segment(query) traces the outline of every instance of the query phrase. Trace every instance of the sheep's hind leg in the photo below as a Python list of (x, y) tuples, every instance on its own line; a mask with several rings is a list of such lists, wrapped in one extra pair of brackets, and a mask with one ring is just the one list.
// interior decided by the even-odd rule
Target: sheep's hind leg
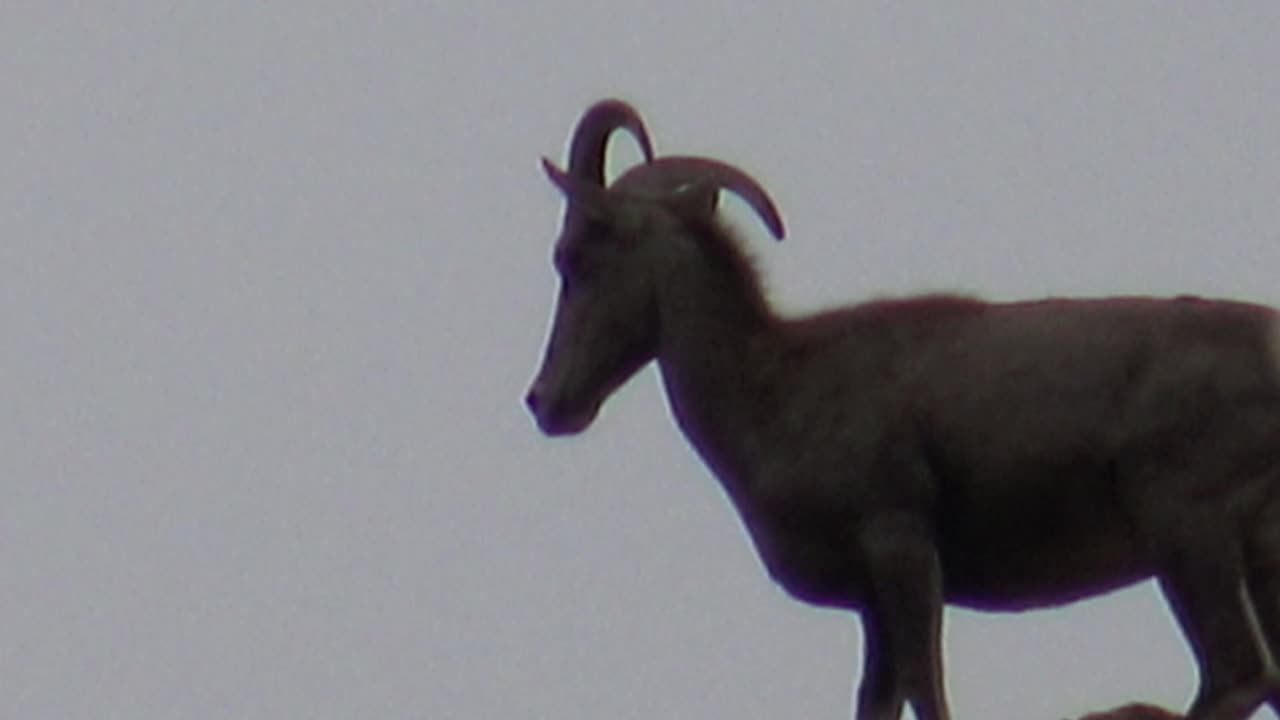
[(1276, 714), (1280, 715), (1280, 646), (1280, 509), (1275, 501), (1256, 519), (1246, 546), (1246, 583), (1243, 590), (1248, 609), (1252, 609), (1256, 643), (1264, 655), (1267, 702)]
[(1193, 650), (1199, 666), (1200, 689), (1187, 716), (1189, 720), (1245, 720), (1267, 697), (1268, 653), (1258, 645), (1259, 620), (1245, 581), (1239, 544), (1227, 534), (1227, 525), (1201, 515), (1192, 522), (1181, 523), (1178, 540), (1166, 556), (1160, 574), (1161, 587)]

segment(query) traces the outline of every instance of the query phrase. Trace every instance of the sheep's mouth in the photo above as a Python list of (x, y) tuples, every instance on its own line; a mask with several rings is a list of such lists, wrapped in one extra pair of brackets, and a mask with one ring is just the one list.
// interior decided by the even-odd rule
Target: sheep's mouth
[(588, 428), (594, 420), (599, 411), (601, 403), (594, 402), (578, 408), (549, 408), (544, 411), (535, 413), (535, 419), (539, 428), (545, 435), (553, 437), (573, 435), (580, 433)]

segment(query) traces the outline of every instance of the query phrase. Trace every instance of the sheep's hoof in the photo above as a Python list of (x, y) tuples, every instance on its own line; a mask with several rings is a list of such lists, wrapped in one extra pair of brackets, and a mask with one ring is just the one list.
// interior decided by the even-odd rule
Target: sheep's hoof
[(1184, 716), (1154, 705), (1143, 703), (1131, 703), (1109, 710), (1092, 713), (1083, 716), (1078, 720), (1183, 720)]

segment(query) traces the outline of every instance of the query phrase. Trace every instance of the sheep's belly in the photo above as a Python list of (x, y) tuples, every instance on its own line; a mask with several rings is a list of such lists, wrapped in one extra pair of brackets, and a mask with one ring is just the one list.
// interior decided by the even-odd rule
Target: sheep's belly
[(1121, 509), (1104, 495), (1091, 496), (1064, 494), (1001, 506), (997, 503), (943, 516), (939, 534), (939, 548), (948, 602), (981, 609), (1016, 610), (1059, 605), (1126, 586), (1150, 575), (1150, 563)]

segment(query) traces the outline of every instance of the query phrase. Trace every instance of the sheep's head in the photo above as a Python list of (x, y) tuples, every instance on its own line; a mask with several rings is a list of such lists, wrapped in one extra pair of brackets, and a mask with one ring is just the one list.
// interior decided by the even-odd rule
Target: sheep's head
[(779, 215), (764, 190), (746, 174), (721, 162), (701, 158), (679, 157), (660, 158), (632, 168), (607, 189), (596, 174), (585, 176), (574, 168), (572, 151), (570, 168), (566, 171), (543, 159), (546, 174), (566, 197), (567, 205), (562, 232), (554, 247), (553, 263), (560, 277), (560, 292), (542, 365), (525, 401), (543, 431), (551, 436), (577, 433), (589, 426), (607, 397), (656, 355), (659, 329), (653, 264), (647, 260), (667, 236), (684, 231), (690, 219), (709, 217), (714, 212), (719, 190), (728, 189), (741, 196), (758, 212), (777, 238), (783, 233)]

